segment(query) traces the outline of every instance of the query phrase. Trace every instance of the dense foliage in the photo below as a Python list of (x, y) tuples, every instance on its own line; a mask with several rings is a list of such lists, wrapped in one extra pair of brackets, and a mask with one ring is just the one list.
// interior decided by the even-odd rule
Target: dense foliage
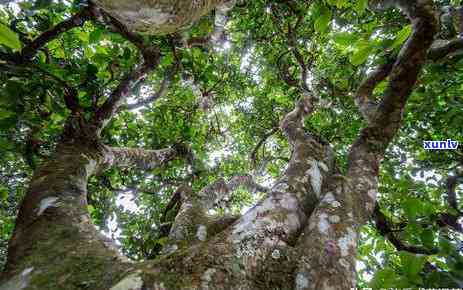
[[(136, 261), (156, 257), (165, 239), (161, 237), (161, 217), (172, 194), (179, 185), (190, 181), (196, 191), (218, 178), (250, 173), (264, 186), (279, 175), (289, 159), (288, 145), (278, 129), (279, 122), (301, 95), (300, 88), (307, 85), (321, 97), (325, 105), (306, 120), (306, 128), (332, 145), (341, 158), (337, 163), (344, 170), (347, 162), (342, 159), (364, 122), (353, 101), (354, 92), (369, 71), (394, 56), (411, 31), (408, 21), (397, 11), (374, 12), (368, 9), (366, 0), (270, 1), (239, 1), (230, 12), (224, 35), (218, 41), (195, 44), (192, 40), (207, 37), (214, 28), (214, 14), (208, 15), (180, 34), (145, 38), (161, 48), (161, 64), (145, 84), (134, 90), (127, 106), (111, 122), (103, 134), (105, 143), (115, 146), (161, 148), (188, 143), (195, 155), (194, 160), (177, 159), (164, 168), (149, 172), (133, 170), (111, 170), (92, 178), (89, 187), (89, 210), (94, 223), (108, 235), (116, 239), (124, 253)], [(358, 259), (359, 286), (382, 287), (463, 287), (463, 241), (461, 219), (463, 208), (458, 178), (448, 178), (463, 174), (463, 150), (443, 151), (425, 151), (422, 140), (462, 140), (463, 125), (463, 58), (456, 54), (425, 66), (407, 106), (404, 126), (389, 149), (381, 168), (379, 207), (375, 221), (362, 228)], [(137, 49), (120, 35), (95, 22), (87, 22), (82, 26), (69, 31), (46, 45), (31, 62), (16, 67), (0, 60), (0, 266), (5, 262), (7, 242), (13, 230), (17, 207), (34, 168), (49, 155), (69, 114), (63, 96), (68, 88), (78, 88), (78, 98), (85, 107), (84, 114), (91, 114), (95, 104), (100, 104), (117, 84), (121, 76), (141, 59)], [(87, 5), (81, 1), (21, 1), (0, 5), (0, 55), (17, 51), (36, 36)], [(259, 198), (245, 191), (237, 191), (223, 210), (239, 212)], [(157, 93), (159, 97), (153, 102), (131, 110), (130, 106)], [(451, 26), (441, 32), (443, 38), (450, 39), (460, 33)], [(459, 220), (453, 228), (441, 220), (450, 216)], [(434, 1), (438, 7), (461, 4), (453, 1)], [(304, 75), (301, 62), (308, 68)], [(381, 86), (373, 93), (380, 95)]]

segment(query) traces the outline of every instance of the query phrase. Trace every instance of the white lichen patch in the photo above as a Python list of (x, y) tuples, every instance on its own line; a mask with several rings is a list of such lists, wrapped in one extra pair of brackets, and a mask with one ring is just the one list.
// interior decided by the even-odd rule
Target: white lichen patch
[(328, 203), (329, 204), (336, 200), (332, 192), (327, 192), (324, 197), (323, 196), (322, 202)]
[(319, 163), (318, 161), (318, 164), (323, 171), (328, 172), (328, 170), (329, 170), (327, 165), (324, 163), (320, 161)]
[(367, 194), (371, 201), (374, 201), (372, 202), (376, 201), (377, 193), (378, 192), (374, 189), (372, 189), (368, 191)]
[(201, 241), (205, 241), (207, 237), (207, 230), (206, 226), (202, 225), (199, 225), (198, 229), (197, 230), (196, 235), (197, 239)]
[(212, 279), (217, 270), (214, 268), (210, 268), (206, 270), (201, 277), (201, 285), (202, 289), (206, 290), (209, 289), (209, 284), (211, 284)]
[(283, 192), (289, 191), (288, 190), (289, 188), (286, 182), (281, 182), (277, 184), (272, 188), (272, 191)]
[(330, 225), (328, 221), (328, 215), (325, 213), (321, 213), (319, 216), (318, 229), (320, 233), (325, 233), (329, 230), (330, 226)]
[(343, 258), (339, 259), (339, 264), (343, 267), (348, 270), (350, 267), (350, 263), (349, 265), (348, 261)]
[(309, 281), (305, 276), (304, 274), (300, 273), (298, 273), (295, 280), (296, 284), (296, 289), (299, 290), (307, 289), (309, 285)]
[(30, 267), (25, 269), (21, 272), (21, 276), (25, 277), (26, 276), (30, 274), (34, 269), (34, 267)]
[(351, 248), (355, 248), (356, 246), (356, 234), (351, 228), (347, 228), (347, 233), (338, 240), (338, 245), (341, 251), (341, 254), (343, 257), (348, 256), (350, 247)]
[(330, 223), (334, 224), (339, 223), (341, 219), (340, 218), (340, 217), (336, 215), (333, 215), (328, 217)]
[(317, 161), (313, 160), (311, 162), (310, 160), (311, 167), (306, 172), (307, 175), (309, 175), (312, 188), (317, 197), (320, 196), (321, 192), (322, 182), (323, 177), (322, 176), (319, 168), (317, 164)]
[(163, 251), (165, 255), (171, 254), (175, 252), (178, 248), (179, 247), (175, 244), (171, 245), (166, 246), (165, 250)]
[(127, 276), (123, 279), (117, 284), (110, 289), (111, 290), (141, 290), (143, 286), (143, 281), (141, 277), (140, 278), (140, 273), (134, 273)]
[(336, 208), (342, 205), (341, 204), (339, 201), (338, 202), (332, 192), (327, 192), (323, 198), (321, 202), (330, 205), (332, 207)]
[(24, 289), (28, 286), (31, 275), (34, 269), (33, 267), (29, 267), (25, 269), (20, 273), (9, 280), (5, 283), (0, 285), (0, 290), (13, 290), (11, 289), (20, 290)]
[(281, 254), (279, 250), (277, 249), (275, 249), (271, 254), (272, 258), (275, 259), (279, 259), (281, 256)]
[(39, 207), (37, 210), (37, 216), (39, 216), (43, 214), (47, 208), (53, 207), (57, 207), (61, 205), (62, 205), (59, 201), (58, 203), (59, 198), (54, 196), (50, 197), (47, 197), (41, 200)]

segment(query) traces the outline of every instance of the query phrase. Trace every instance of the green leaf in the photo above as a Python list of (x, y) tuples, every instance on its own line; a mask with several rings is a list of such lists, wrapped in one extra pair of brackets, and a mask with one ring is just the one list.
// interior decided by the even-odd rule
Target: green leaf
[(339, 45), (344, 46), (346, 47), (351, 45), (355, 42), (357, 38), (354, 34), (346, 32), (342, 32), (334, 34), (333, 39), (334, 42)]
[(423, 244), (424, 245), (429, 248), (435, 247), (434, 246), (434, 233), (432, 230), (426, 229), (421, 232), (420, 237)]
[(425, 257), (420, 256), (416, 255), (406, 252), (400, 252), (400, 256), (402, 264), (402, 271), (410, 280), (415, 281), (419, 278), (418, 275), (421, 271), (426, 261)]
[(410, 25), (406, 25), (398, 32), (392, 45), (393, 48), (396, 48), (403, 44), (407, 39), (410, 35), (412, 31), (412, 26)]
[(373, 50), (373, 46), (370, 42), (363, 40), (357, 42), (354, 46), (354, 51), (350, 58), (350, 62), (354, 65), (357, 66), (362, 64), (366, 61)]
[(21, 48), (21, 43), (19, 39), (17, 34), (4, 24), (0, 23), (0, 44), (2, 44), (16, 51), (20, 50)]
[(380, 288), (388, 288), (393, 286), (396, 279), (396, 275), (393, 269), (386, 267), (376, 272), (374, 277), (371, 282), (369, 286), (375, 289)]
[(403, 202), (403, 207), (405, 214), (408, 218), (408, 219), (412, 220), (412, 221), (416, 219), (417, 215), (422, 211), (422, 201), (416, 198), (409, 198)]
[(319, 14), (314, 24), (314, 28), (316, 32), (320, 33), (324, 33), (328, 27), (329, 24), (331, 20), (332, 14), (331, 10), (328, 7), (324, 6), (320, 6), (319, 9)]
[(355, 4), (354, 9), (358, 14), (363, 14), (368, 6), (368, 0), (357, 0)]
[(0, 120), (3, 119), (5, 119), (13, 116), (16, 114), (13, 112), (2, 109), (0, 109)]

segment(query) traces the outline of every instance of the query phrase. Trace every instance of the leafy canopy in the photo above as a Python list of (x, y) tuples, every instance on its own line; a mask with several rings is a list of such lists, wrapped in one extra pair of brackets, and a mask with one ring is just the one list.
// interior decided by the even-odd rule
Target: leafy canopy
[[(217, 178), (252, 172), (263, 185), (276, 178), (289, 159), (288, 145), (277, 128), (280, 120), (300, 96), (299, 90), (290, 84), (301, 83), (301, 70), (294, 50), (298, 51), (310, 68), (306, 81), (331, 106), (316, 111), (306, 122), (306, 127), (331, 143), (338, 154), (340, 167), (345, 168), (343, 157), (364, 122), (353, 103), (353, 94), (366, 74), (398, 51), (411, 32), (411, 27), (403, 16), (393, 9), (378, 14), (368, 10), (366, 0), (269, 1), (239, 1), (229, 15), (225, 39), (205, 45), (184, 46), (184, 40), (205, 37), (215, 29), (213, 13), (177, 35), (144, 38), (160, 47), (162, 56), (159, 68), (149, 76), (147, 82), (133, 89), (128, 103), (135, 103), (158, 91), (162, 82), (178, 61), (180, 67), (174, 74), (166, 94), (156, 101), (135, 110), (122, 110), (103, 132), (104, 143), (114, 146), (162, 148), (179, 143), (189, 143), (199, 161), (194, 171), (182, 160), (176, 160), (167, 167), (149, 172), (133, 170), (111, 170), (91, 179), (89, 186), (89, 208), (93, 221), (101, 230), (115, 238), (129, 258), (140, 260), (155, 257), (164, 241), (160, 236), (160, 217), (173, 192), (179, 184), (189, 180), (196, 191)], [(460, 139), (463, 127), (462, 101), (463, 61), (459, 54), (443, 61), (426, 65), (407, 106), (404, 126), (389, 149), (381, 169), (379, 204), (382, 212), (393, 225), (394, 235), (405, 243), (437, 252), (426, 256), (397, 250), (372, 223), (362, 229), (358, 258), (359, 285), (375, 287), (461, 287), (463, 280), (462, 234), (438, 223), (442, 213), (458, 214), (446, 201), (446, 178), (462, 165), (463, 151), (424, 151), (422, 140)], [(67, 86), (78, 88), (78, 98), (89, 117), (95, 104), (100, 104), (117, 85), (122, 75), (141, 60), (137, 49), (127, 40), (98, 23), (86, 22), (82, 27), (71, 30), (46, 45), (28, 65), (13, 66), (0, 62), (0, 263), (5, 261), (7, 241), (11, 235), (18, 206), (34, 167), (50, 154), (69, 114), (63, 98)], [(27, 42), (79, 10), (85, 4), (80, 1), (18, 1), (0, 6), (0, 51), (7, 53), (19, 51)], [(228, 210), (239, 212), (259, 198), (244, 191), (237, 191)], [(457, 1), (435, 1), (438, 6), (455, 5)], [(384, 86), (373, 92), (378, 96)]]

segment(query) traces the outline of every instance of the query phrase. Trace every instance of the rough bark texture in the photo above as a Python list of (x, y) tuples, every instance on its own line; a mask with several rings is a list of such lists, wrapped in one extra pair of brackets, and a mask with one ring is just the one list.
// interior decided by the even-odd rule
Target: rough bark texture
[(93, 0), (94, 3), (108, 13), (125, 25), (132, 31), (146, 34), (157, 35), (170, 34), (184, 28), (194, 22), (214, 8), (218, 5), (228, 2), (223, 0), (202, 0), (198, 1), (176, 0), (158, 0), (154, 1), (140, 0), (129, 1), (125, 0)]
[[(168, 246), (156, 260), (133, 264), (124, 259), (107, 239), (101, 236), (89, 220), (86, 199), (86, 187), (89, 176), (109, 166), (133, 166), (147, 169), (163, 165), (175, 155), (175, 150), (167, 149), (159, 151), (151, 150), (109, 148), (100, 143), (98, 134), (116, 112), (128, 94), (130, 87), (156, 66), (156, 62), (149, 59), (152, 48), (139, 44), (146, 62), (129, 73), (97, 113), (89, 126), (73, 122), (78, 115), (73, 115), (53, 156), (35, 172), (19, 213), (9, 250), (7, 268), (0, 278), (0, 290), (19, 289), (92, 289), (96, 290), (199, 289), (348, 289), (355, 286), (355, 262), (358, 227), (366, 222), (372, 213), (376, 200), (378, 170), (388, 144), (399, 129), (405, 104), (433, 40), (436, 24), (430, 1), (417, 0), (413, 1), (383, 1), (397, 5), (409, 18), (413, 25), (413, 32), (392, 66), (374, 78), (362, 93), (360, 105), (366, 101), (378, 79), (388, 78), (388, 86), (379, 104), (368, 110), (368, 124), (359, 134), (349, 153), (349, 166), (346, 176), (341, 176), (336, 167), (334, 154), (330, 146), (305, 130), (303, 120), (314, 110), (313, 101), (317, 98), (308, 92), (282, 120), (281, 129), (291, 147), (291, 158), (284, 172), (269, 190), (257, 186), (250, 176), (239, 176), (227, 182), (220, 180), (195, 194), (187, 187), (178, 188), (176, 201), (180, 206), (170, 230)], [(161, 33), (167, 33), (189, 22), (210, 10), (218, 1), (101, 1), (95, 2), (133, 29), (141, 31), (153, 29)], [(265, 197), (241, 217), (214, 215), (208, 211), (224, 201), (231, 192), (239, 186), (267, 192)]]

